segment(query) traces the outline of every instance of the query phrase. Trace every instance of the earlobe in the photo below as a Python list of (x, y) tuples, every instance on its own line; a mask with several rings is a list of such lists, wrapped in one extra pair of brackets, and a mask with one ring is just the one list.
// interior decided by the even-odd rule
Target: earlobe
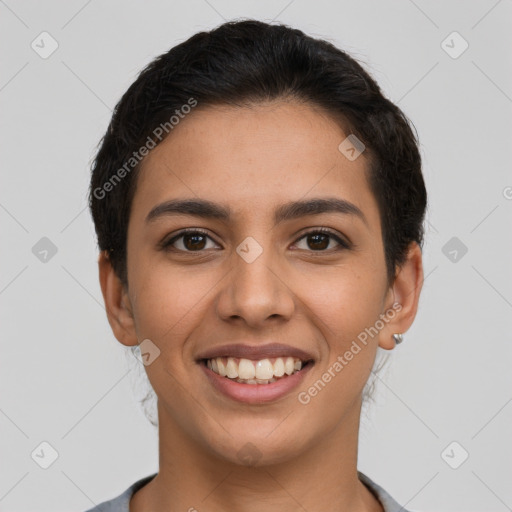
[(109, 259), (107, 251), (102, 251), (99, 257), (98, 263), (100, 284), (107, 314), (108, 321), (117, 340), (121, 343), (128, 346), (132, 346), (138, 344), (132, 308), (127, 289), (115, 272)]
[(393, 316), (389, 315), (389, 320), (379, 334), (379, 346), (387, 350), (393, 349), (396, 345), (402, 341), (402, 337), (394, 335), (401, 335), (409, 329), (413, 322), (417, 312), (419, 300), (424, 278), (421, 249), (416, 242), (412, 242), (409, 247), (407, 254), (406, 260), (398, 270), (394, 282), (389, 291), (388, 298), (387, 311), (394, 309), (395, 312)]

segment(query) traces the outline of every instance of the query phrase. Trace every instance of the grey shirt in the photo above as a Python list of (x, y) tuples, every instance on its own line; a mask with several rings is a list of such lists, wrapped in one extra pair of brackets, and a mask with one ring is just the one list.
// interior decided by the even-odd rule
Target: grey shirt
[[(85, 512), (129, 512), (129, 503), (132, 496), (136, 492), (155, 477), (157, 473), (143, 478), (133, 484), (120, 495), (112, 500), (105, 501)], [(398, 504), (385, 490), (374, 482), (364, 474), (358, 471), (358, 475), (361, 482), (363, 482), (380, 502), (385, 512), (410, 512)]]

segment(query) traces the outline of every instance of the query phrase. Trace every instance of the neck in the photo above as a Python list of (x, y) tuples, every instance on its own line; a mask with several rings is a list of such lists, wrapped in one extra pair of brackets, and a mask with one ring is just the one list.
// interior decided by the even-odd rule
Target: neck
[(266, 512), (324, 511), (383, 512), (382, 505), (357, 477), (357, 457), (360, 404), (335, 429), (323, 436), (320, 442), (301, 451), (300, 455), (279, 463), (256, 466), (244, 466), (221, 458), (213, 448), (199, 443), (179, 427), (164, 408), (159, 406), (159, 473), (154, 479), (135, 494), (130, 503), (130, 512), (145, 512), (151, 510), (220, 512), (227, 510), (234, 512), (260, 512), (263, 503)]

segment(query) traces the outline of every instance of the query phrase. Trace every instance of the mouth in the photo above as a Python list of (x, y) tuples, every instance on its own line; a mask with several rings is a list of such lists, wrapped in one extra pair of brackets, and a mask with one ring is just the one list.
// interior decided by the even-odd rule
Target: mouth
[(299, 358), (289, 356), (287, 357), (278, 357), (255, 360), (233, 357), (218, 357), (206, 359), (201, 359), (200, 362), (214, 373), (219, 376), (241, 384), (254, 385), (268, 385), (293, 375), (314, 364), (313, 359), (303, 360)]
[(214, 390), (224, 396), (236, 401), (252, 404), (260, 404), (275, 401), (291, 393), (304, 379), (315, 363), (315, 358), (310, 354), (302, 350), (285, 345), (275, 344), (253, 346), (238, 344), (232, 344), (211, 349), (199, 355), (196, 361)]

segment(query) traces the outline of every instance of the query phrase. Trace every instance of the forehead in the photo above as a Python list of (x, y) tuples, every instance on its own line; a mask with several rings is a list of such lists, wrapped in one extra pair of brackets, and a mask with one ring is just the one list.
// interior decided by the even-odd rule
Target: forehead
[(198, 107), (178, 124), (167, 138), (151, 151), (142, 164), (132, 207), (146, 215), (156, 203), (179, 197), (198, 197), (224, 204), (229, 204), (242, 215), (250, 215), (267, 210), (270, 206), (308, 197), (336, 196), (354, 203), (370, 217), (377, 212), (375, 200), (369, 189), (367, 177), (368, 158), (364, 153), (354, 160), (349, 160), (338, 148), (348, 135), (334, 119), (323, 110), (312, 105), (290, 101), (277, 101), (248, 107), (211, 106)]

